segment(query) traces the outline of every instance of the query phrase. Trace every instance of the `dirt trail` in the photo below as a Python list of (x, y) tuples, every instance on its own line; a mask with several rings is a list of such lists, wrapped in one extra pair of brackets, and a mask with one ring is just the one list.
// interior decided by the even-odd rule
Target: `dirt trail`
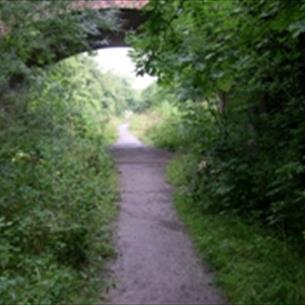
[(171, 157), (169, 153), (155, 149), (146, 147), (128, 131), (128, 125), (124, 124), (119, 127), (119, 139), (116, 145), (112, 148), (112, 152), (117, 162), (120, 176), (121, 207), (118, 222), (117, 245), (118, 257), (111, 267), (112, 272), (117, 283), (117, 287), (110, 292), (109, 299), (110, 304), (221, 304), (225, 303), (214, 286), (211, 273), (200, 263), (193, 249), (190, 239), (186, 233), (183, 225), (177, 216), (171, 202), (171, 187), (165, 182), (164, 173), (166, 164)]

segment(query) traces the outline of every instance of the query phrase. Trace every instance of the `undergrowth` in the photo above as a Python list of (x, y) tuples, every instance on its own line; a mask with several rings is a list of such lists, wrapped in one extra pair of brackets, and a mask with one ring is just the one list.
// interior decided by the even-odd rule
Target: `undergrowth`
[(278, 238), (277, 236), (256, 224), (248, 222), (239, 216), (227, 213), (210, 213), (201, 209), (200, 204), (193, 199), (190, 193), (188, 175), (196, 165), (196, 161), (190, 154), (178, 157), (172, 161), (168, 168), (167, 174), (169, 181), (177, 188), (174, 195), (175, 205), (181, 218), (186, 224), (194, 240), (201, 258), (208, 261), (216, 274), (216, 280), (227, 296), (232, 304), (304, 304), (305, 296), (305, 279), (303, 254), (298, 247)]

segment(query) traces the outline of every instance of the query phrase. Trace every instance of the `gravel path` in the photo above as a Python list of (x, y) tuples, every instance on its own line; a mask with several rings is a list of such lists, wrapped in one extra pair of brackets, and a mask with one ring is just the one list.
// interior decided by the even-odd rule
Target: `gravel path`
[(118, 285), (109, 292), (109, 303), (114, 304), (225, 304), (214, 285), (212, 275), (200, 262), (196, 255), (191, 242), (182, 223), (178, 218), (171, 203), (171, 188), (166, 182), (164, 176), (165, 167), (171, 156), (168, 152), (146, 147), (128, 131), (128, 125), (124, 124), (119, 127), (119, 141), (112, 147), (112, 152), (116, 160), (120, 174), (120, 185), (121, 199), (118, 223), (117, 241), (118, 257), (110, 268)]

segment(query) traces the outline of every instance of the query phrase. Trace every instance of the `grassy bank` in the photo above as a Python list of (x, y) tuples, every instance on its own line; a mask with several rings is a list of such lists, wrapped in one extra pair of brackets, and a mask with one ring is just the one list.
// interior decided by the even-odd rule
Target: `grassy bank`
[(272, 233), (256, 225), (247, 223), (244, 219), (238, 216), (226, 214), (210, 214), (199, 209), (200, 204), (191, 197), (189, 191), (189, 182), (185, 175), (195, 166), (191, 156), (182, 156), (175, 159), (168, 167), (168, 179), (177, 188), (174, 197), (175, 205), (180, 216), (187, 226), (193, 238), (200, 257), (209, 263), (216, 275), (216, 280), (232, 304), (305, 304), (305, 283), (304, 260), (297, 247), (275, 237)]

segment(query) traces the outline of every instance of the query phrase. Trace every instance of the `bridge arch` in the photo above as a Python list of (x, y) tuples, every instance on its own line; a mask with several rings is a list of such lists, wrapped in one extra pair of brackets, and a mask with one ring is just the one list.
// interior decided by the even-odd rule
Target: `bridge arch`
[[(73, 0), (71, 14), (77, 14), (85, 9), (93, 10), (97, 10), (101, 12), (107, 12), (114, 8), (115, 8), (120, 21), (120, 28), (114, 31), (98, 28), (97, 34), (91, 34), (84, 38), (84, 44), (72, 45), (70, 38), (65, 41), (60, 41), (61, 46), (51, 45), (52, 54), (52, 58), (44, 63), (39, 62), (40, 55), (46, 52), (44, 48), (39, 46), (32, 51), (27, 61), (25, 62), (27, 66), (43, 66), (50, 63), (57, 62), (68, 57), (87, 51), (110, 47), (117, 47), (128, 46), (125, 40), (127, 32), (136, 32), (141, 24), (142, 24), (148, 19), (148, 15), (143, 13), (142, 8), (147, 5), (150, 0)], [(9, 35), (10, 29), (3, 24), (0, 19), (0, 39), (6, 35)], [(55, 30), (65, 31), (59, 27)], [(38, 20), (39, 23), (45, 21), (41, 20)], [(47, 37), (47, 34), (43, 34)]]
[[(111, 31), (107, 32), (101, 30), (101, 35), (89, 37), (89, 41), (90, 47), (93, 50), (110, 47), (124, 47), (128, 46), (125, 39), (127, 33), (131, 31), (137, 31), (140, 25), (144, 23), (148, 18), (147, 14), (144, 14), (142, 10), (148, 3), (151, 0), (93, 0), (89, 1), (83, 0), (77, 0), (74, 5), (76, 9), (87, 8), (97, 10), (107, 10), (115, 8), (117, 9), (121, 24), (120, 30), (115, 32)], [(108, 43), (104, 43), (105, 39)]]

